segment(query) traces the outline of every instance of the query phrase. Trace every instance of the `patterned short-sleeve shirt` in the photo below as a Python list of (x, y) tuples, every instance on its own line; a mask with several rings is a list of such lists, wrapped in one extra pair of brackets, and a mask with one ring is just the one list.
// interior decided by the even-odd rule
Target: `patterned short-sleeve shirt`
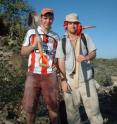
[[(43, 57), (41, 57), (39, 49), (37, 49), (33, 51), (32, 52), (29, 56), (28, 63), (28, 72), (36, 73), (41, 74), (52, 73), (53, 71), (52, 65), (53, 67), (55, 57), (56, 49), (58, 42), (59, 38), (57, 34), (53, 32), (52, 31), (48, 32), (49, 33), (45, 35), (42, 30), (40, 26), (37, 28), (38, 34), (40, 34), (41, 39), (41, 43), (40, 41), (42, 48), (43, 52), (44, 58), (46, 58), (47, 61), (45, 62), (45, 59), (44, 61)], [(26, 34), (25, 38), (24, 39), (23, 46), (28, 46), (33, 44), (34, 43), (35, 33), (35, 29), (30, 29)], [(49, 63), (48, 64), (49, 67), (44, 67), (40, 65), (42, 64), (46, 64), (44, 63)], [(46, 43), (43, 41), (47, 40), (47, 42)]]

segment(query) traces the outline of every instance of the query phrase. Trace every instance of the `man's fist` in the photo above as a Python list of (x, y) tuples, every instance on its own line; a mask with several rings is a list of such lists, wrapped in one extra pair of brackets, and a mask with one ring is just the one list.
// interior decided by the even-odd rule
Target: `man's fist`
[(36, 49), (38, 49), (38, 42), (40, 42), (40, 39), (38, 35), (36, 35), (34, 39), (34, 43), (31, 45)]

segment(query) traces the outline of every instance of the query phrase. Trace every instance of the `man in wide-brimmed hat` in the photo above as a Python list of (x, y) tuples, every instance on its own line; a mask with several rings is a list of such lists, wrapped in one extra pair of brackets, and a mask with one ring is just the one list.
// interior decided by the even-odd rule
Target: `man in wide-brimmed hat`
[(79, 109), (82, 100), (83, 103), (88, 117), (88, 118), (91, 124), (103, 124), (103, 120), (99, 109), (99, 103), (96, 88), (96, 82), (93, 78), (93, 73), (91, 65), (89, 62), (96, 56), (96, 48), (90, 37), (87, 35), (82, 33), (82, 27), (80, 23), (79, 19), (76, 13), (71, 13), (66, 16), (64, 23), (64, 27), (66, 31), (66, 32), (64, 36), (58, 44), (56, 53), (56, 57), (58, 58), (59, 63), (59, 67), (62, 73), (61, 77), (61, 81), (62, 89), (64, 93), (64, 98), (66, 106), (67, 117), (68, 121), (69, 124), (81, 124), (81, 120), (78, 107)]

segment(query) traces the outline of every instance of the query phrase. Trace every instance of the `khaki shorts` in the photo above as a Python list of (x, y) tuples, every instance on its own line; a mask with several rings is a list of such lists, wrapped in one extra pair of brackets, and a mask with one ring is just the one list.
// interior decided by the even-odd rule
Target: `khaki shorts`
[(23, 103), (24, 110), (28, 112), (32, 112), (35, 113), (37, 109), (38, 102), (40, 93), (42, 94), (44, 101), (47, 106), (48, 111), (49, 110), (56, 111), (58, 107), (58, 84), (57, 80), (56, 73), (53, 73), (44, 75), (29, 73), (27, 73), (27, 77), (25, 83), (24, 95), (22, 103)]

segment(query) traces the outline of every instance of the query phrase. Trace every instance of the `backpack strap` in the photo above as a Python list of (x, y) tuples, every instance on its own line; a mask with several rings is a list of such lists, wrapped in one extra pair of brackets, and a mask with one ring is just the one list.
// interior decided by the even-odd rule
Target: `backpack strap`
[(81, 33), (81, 38), (86, 48), (87, 52), (88, 55), (89, 51), (87, 45), (87, 41), (85, 36), (84, 33)]
[(64, 37), (62, 39), (62, 49), (65, 56), (66, 56), (66, 38), (64, 34)]

